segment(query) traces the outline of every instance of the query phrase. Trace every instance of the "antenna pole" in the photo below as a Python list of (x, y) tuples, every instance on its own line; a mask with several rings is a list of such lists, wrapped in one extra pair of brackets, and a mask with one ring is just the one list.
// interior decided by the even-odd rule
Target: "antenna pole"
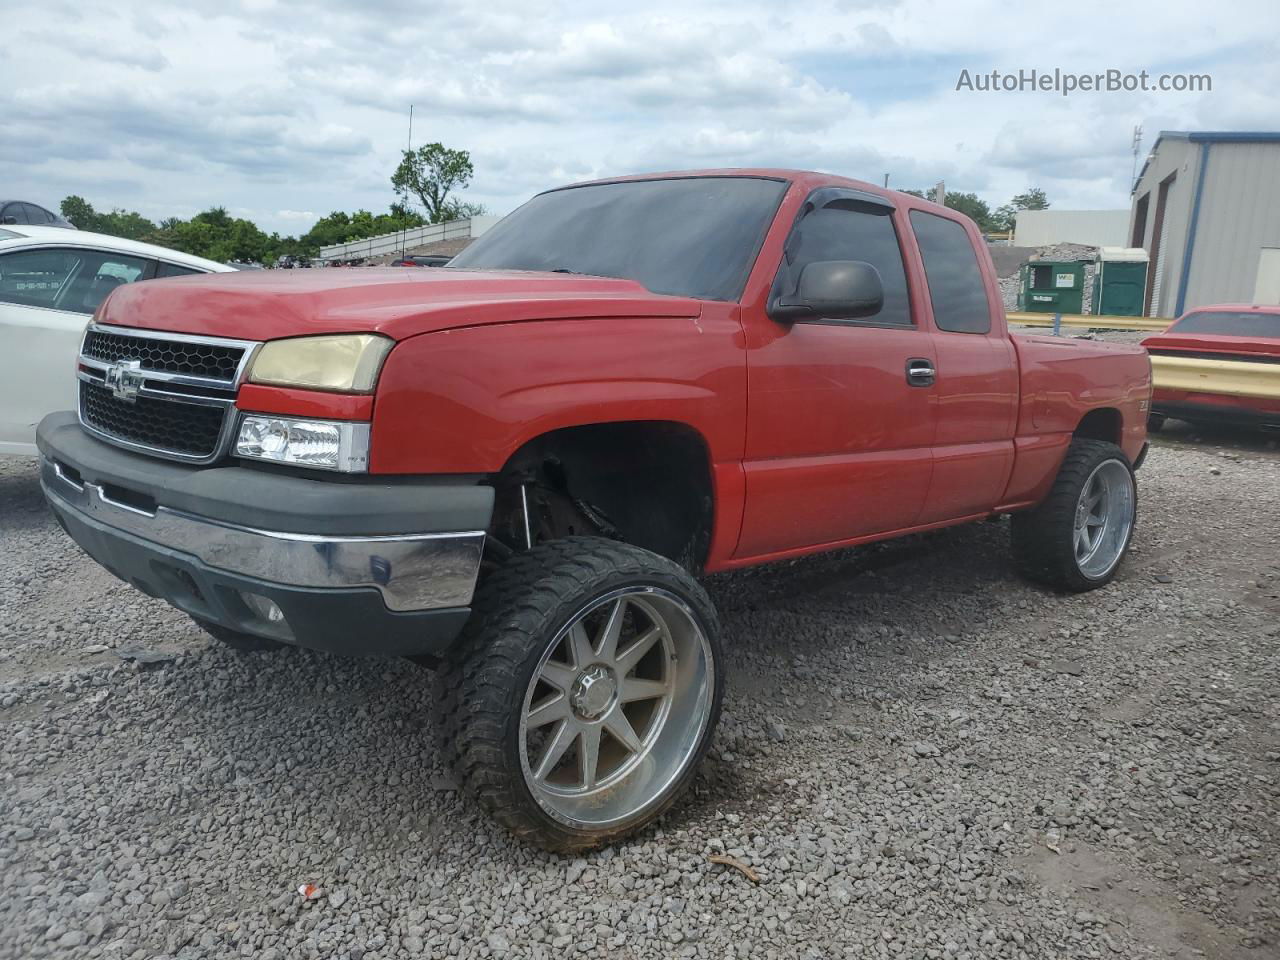
[[(409, 112), (407, 150), (408, 154), (412, 152), (412, 139), (413, 115), (414, 105), (411, 103)], [(402, 220), (401, 239), (401, 255), (404, 256), (406, 252), (407, 236), (408, 224)], [(405, 206), (406, 212), (410, 209), (407, 197)]]
[(1132, 145), (1133, 163), (1131, 178), (1131, 190), (1136, 189), (1137, 183), (1137, 177), (1138, 159), (1140, 151), (1142, 139), (1142, 125), (1140, 124), (1134, 126)]

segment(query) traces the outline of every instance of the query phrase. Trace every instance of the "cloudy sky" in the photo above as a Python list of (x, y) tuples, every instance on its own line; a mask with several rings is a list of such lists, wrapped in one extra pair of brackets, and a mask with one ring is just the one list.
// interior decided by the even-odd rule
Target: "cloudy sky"
[[(0, 194), (56, 206), (65, 194), (81, 194), (98, 208), (124, 207), (158, 220), (221, 204), (271, 230), (295, 234), (332, 209), (385, 209), (394, 197), (388, 180), (406, 140), (408, 105), (415, 104), (414, 144), (435, 140), (471, 151), (477, 174), (465, 197), (502, 214), (545, 186), (598, 176), (674, 168), (773, 165), (820, 169), (901, 187), (924, 187), (944, 178), (950, 190), (974, 191), (995, 206), (1029, 186), (1041, 186), (1061, 209), (1127, 207), (1133, 125), (1143, 123), (1148, 148), (1160, 129), (1280, 129), (1280, 5), (1270, 0), (1073, 3), (1064, 5), (886, 0), (785, 3), (755, 0), (595, 4), (370, 0), (222, 0), (188, 5), (132, 0), (0, 0)], [(959, 75), (1034, 68), (1085, 74), (1109, 70), (1210, 73), (1212, 93), (957, 92)]]

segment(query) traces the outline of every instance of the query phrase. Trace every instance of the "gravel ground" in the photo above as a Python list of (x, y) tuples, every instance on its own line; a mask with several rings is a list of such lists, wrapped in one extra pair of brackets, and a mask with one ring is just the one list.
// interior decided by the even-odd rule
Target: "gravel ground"
[[(614, 849), (572, 860), (517, 847), (460, 799), (432, 744), (425, 672), (407, 662), (346, 660), (300, 651), (239, 656), (222, 649), (174, 611), (121, 585), (77, 552), (44, 510), (31, 460), (0, 463), (0, 957), (548, 957), (1205, 957), (1258, 960), (1280, 956), (1280, 455), (1267, 438), (1195, 435), (1170, 423), (1140, 474), (1142, 513), (1134, 552), (1115, 585), (1087, 596), (1058, 596), (1021, 583), (1008, 568), (1005, 523), (991, 523), (711, 580), (728, 637), (730, 688), (717, 747), (691, 795), (657, 827)], [(707, 858), (721, 852), (756, 868), (760, 883)], [(300, 883), (317, 884), (317, 899), (299, 897)]]

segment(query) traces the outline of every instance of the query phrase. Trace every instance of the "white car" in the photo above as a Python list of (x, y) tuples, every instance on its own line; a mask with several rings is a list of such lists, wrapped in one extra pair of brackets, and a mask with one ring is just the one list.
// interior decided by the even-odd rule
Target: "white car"
[(158, 246), (95, 233), (42, 226), (0, 225), (0, 455), (34, 456), (37, 452), (34, 440), (36, 424), (48, 413), (77, 407), (75, 368), (80, 342), (88, 319), (111, 290), (125, 283), (197, 273), (233, 272), (230, 266)]

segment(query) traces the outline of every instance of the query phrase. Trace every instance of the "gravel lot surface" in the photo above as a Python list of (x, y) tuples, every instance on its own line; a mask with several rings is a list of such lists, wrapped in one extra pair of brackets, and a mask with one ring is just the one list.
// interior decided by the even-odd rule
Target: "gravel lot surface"
[[(1141, 512), (1135, 550), (1115, 585), (1085, 597), (1059, 596), (1021, 583), (1009, 569), (1006, 523), (993, 523), (711, 580), (729, 646), (730, 691), (717, 747), (692, 793), (661, 825), (614, 849), (572, 860), (517, 847), (461, 800), (432, 745), (425, 672), (406, 662), (344, 660), (300, 651), (240, 656), (221, 648), (175, 611), (120, 584), (78, 552), (45, 511), (31, 460), (0, 460), (0, 957), (543, 957), (1152, 957), (1277, 958), (1280, 946), (1280, 454), (1266, 437), (1196, 436), (1171, 422), (1140, 474)], [(759, 883), (707, 857), (726, 853), (757, 870)], [(311, 901), (296, 892), (304, 882), (320, 888)]]

